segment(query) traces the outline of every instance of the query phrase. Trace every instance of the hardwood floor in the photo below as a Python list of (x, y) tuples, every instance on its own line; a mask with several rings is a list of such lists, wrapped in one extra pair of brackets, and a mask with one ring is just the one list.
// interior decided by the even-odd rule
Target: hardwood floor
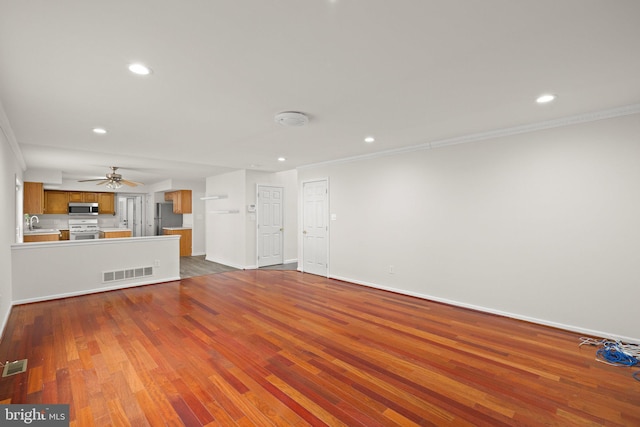
[(247, 270), (189, 278), (180, 281), (13, 307), (0, 348), (2, 360), (28, 359), (28, 372), (0, 379), (0, 403), (70, 403), (71, 426), (167, 425), (278, 426), (326, 425), (330, 426), (425, 425), (512, 426), (583, 425), (640, 426), (640, 383), (630, 376), (635, 369), (611, 367), (595, 360), (595, 348), (578, 347), (578, 335), (563, 331), (292, 271)]

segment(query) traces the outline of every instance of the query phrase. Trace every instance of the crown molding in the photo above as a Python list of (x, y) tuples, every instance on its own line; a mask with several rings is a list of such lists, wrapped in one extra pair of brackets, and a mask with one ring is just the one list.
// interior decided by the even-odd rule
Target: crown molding
[(449, 146), (527, 133), (585, 123), (601, 120), (636, 114), (640, 113), (640, 104), (633, 104), (626, 106), (592, 112), (524, 125), (498, 129), (490, 131), (433, 141), (402, 148), (381, 151), (364, 155), (355, 156), (300, 166), (296, 169), (304, 169), (377, 158)]

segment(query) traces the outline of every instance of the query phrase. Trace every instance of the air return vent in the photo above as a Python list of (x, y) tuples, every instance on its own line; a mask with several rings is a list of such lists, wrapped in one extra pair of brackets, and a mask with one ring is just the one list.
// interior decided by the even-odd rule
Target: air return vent
[(5, 365), (2, 373), (2, 377), (6, 377), (20, 373), (26, 372), (27, 368), (27, 359), (24, 359), (10, 362)]
[(143, 277), (153, 276), (153, 267), (149, 266), (147, 267), (141, 267), (118, 270), (103, 272), (103, 276), (102, 283), (132, 279)]

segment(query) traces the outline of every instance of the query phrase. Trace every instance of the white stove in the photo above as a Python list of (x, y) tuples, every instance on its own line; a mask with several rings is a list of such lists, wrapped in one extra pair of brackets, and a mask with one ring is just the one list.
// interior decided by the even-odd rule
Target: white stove
[(99, 238), (99, 234), (98, 219), (69, 219), (69, 240), (91, 240)]

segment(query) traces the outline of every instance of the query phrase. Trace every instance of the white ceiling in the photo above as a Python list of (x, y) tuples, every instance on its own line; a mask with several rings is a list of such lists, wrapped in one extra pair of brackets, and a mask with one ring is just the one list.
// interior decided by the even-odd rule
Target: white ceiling
[[(226, 0), (174, 1), (0, 0), (0, 99), (29, 169), (61, 170), (65, 179), (97, 178), (108, 172), (108, 165), (122, 166), (124, 178), (151, 183), (168, 178), (200, 178), (235, 169), (285, 170), (304, 165), (403, 147), (640, 103), (640, 0), (483, 0)], [(289, 110), (305, 112), (311, 120), (305, 128), (285, 128), (273, 122), (276, 113)], [(154, 69), (149, 77), (131, 75), (126, 67), (139, 60)], [(535, 104), (536, 95), (546, 92), (558, 94), (557, 102), (543, 106)], [(108, 129), (103, 137), (90, 132), (96, 125)], [(362, 142), (370, 134), (377, 139), (372, 145)]]

